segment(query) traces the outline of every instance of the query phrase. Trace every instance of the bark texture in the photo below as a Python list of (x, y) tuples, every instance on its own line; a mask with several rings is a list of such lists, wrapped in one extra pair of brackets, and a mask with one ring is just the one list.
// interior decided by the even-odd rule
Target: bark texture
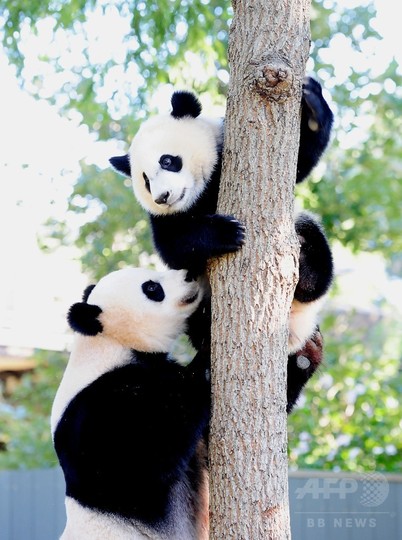
[(309, 1), (237, 0), (233, 2), (234, 16), (230, 32), (229, 53), (231, 76), (225, 127), (225, 149), (218, 212), (233, 215), (246, 225), (246, 243), (238, 254), (220, 259), (211, 265), (212, 307), (212, 397), (213, 401), (210, 446), (211, 539), (261, 540), (290, 538), (288, 494), (286, 393), (287, 336), (288, 315), (297, 279), (298, 245), (293, 223), (293, 194), (299, 138), (301, 89), (309, 47)]

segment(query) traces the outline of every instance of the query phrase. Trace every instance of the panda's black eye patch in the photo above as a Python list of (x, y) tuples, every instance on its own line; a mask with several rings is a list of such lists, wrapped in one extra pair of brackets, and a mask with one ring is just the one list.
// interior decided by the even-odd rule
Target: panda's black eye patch
[(156, 302), (161, 302), (164, 300), (165, 296), (164, 290), (160, 284), (151, 280), (150, 280), (142, 284), (142, 291), (147, 297), (149, 299)]
[(172, 172), (179, 172), (182, 168), (183, 164), (182, 160), (180, 156), (174, 156), (166, 154), (167, 155), (162, 155), (159, 160), (159, 163), (162, 169)]
[(144, 171), (143, 173), (143, 177), (146, 189), (149, 191), (147, 192), (151, 192), (150, 187), (150, 182), (148, 177), (145, 173)]

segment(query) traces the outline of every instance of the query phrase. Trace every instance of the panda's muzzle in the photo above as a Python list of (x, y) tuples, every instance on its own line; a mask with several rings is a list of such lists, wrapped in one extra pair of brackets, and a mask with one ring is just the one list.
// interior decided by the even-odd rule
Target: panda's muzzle
[(186, 296), (181, 300), (181, 304), (184, 305), (189, 305), (193, 303), (198, 299), (200, 291), (199, 285), (193, 282), (192, 286), (189, 290)]
[(159, 205), (164, 205), (171, 206), (180, 201), (184, 198), (185, 192), (185, 187), (179, 197), (174, 197), (170, 191), (168, 191), (164, 192), (154, 199), (154, 202)]
[(154, 200), (155, 203), (160, 205), (164, 204), (168, 204), (168, 200), (171, 194), (170, 191), (163, 192), (160, 196), (155, 199)]
[(196, 293), (190, 296), (186, 297), (182, 300), (182, 304), (187, 305), (194, 303), (197, 299), (199, 294), (198, 291)]

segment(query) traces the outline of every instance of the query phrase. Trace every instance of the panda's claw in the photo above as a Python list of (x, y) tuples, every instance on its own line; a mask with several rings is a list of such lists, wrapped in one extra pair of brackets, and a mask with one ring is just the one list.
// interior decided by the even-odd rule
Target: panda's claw
[(215, 214), (217, 215), (212, 216), (214, 227), (215, 245), (214, 250), (214, 255), (223, 255), (223, 254), (237, 251), (241, 248), (245, 241), (245, 226), (232, 216), (230, 216)]

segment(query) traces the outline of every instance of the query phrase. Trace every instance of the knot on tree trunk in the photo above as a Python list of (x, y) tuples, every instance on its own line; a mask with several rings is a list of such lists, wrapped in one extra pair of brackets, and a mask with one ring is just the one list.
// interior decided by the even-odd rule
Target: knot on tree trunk
[(260, 62), (255, 61), (251, 61), (253, 68), (253, 85), (259, 94), (270, 101), (283, 102), (293, 93), (293, 83), (294, 77), (290, 66), (284, 59), (271, 57), (269, 58), (262, 58)]

